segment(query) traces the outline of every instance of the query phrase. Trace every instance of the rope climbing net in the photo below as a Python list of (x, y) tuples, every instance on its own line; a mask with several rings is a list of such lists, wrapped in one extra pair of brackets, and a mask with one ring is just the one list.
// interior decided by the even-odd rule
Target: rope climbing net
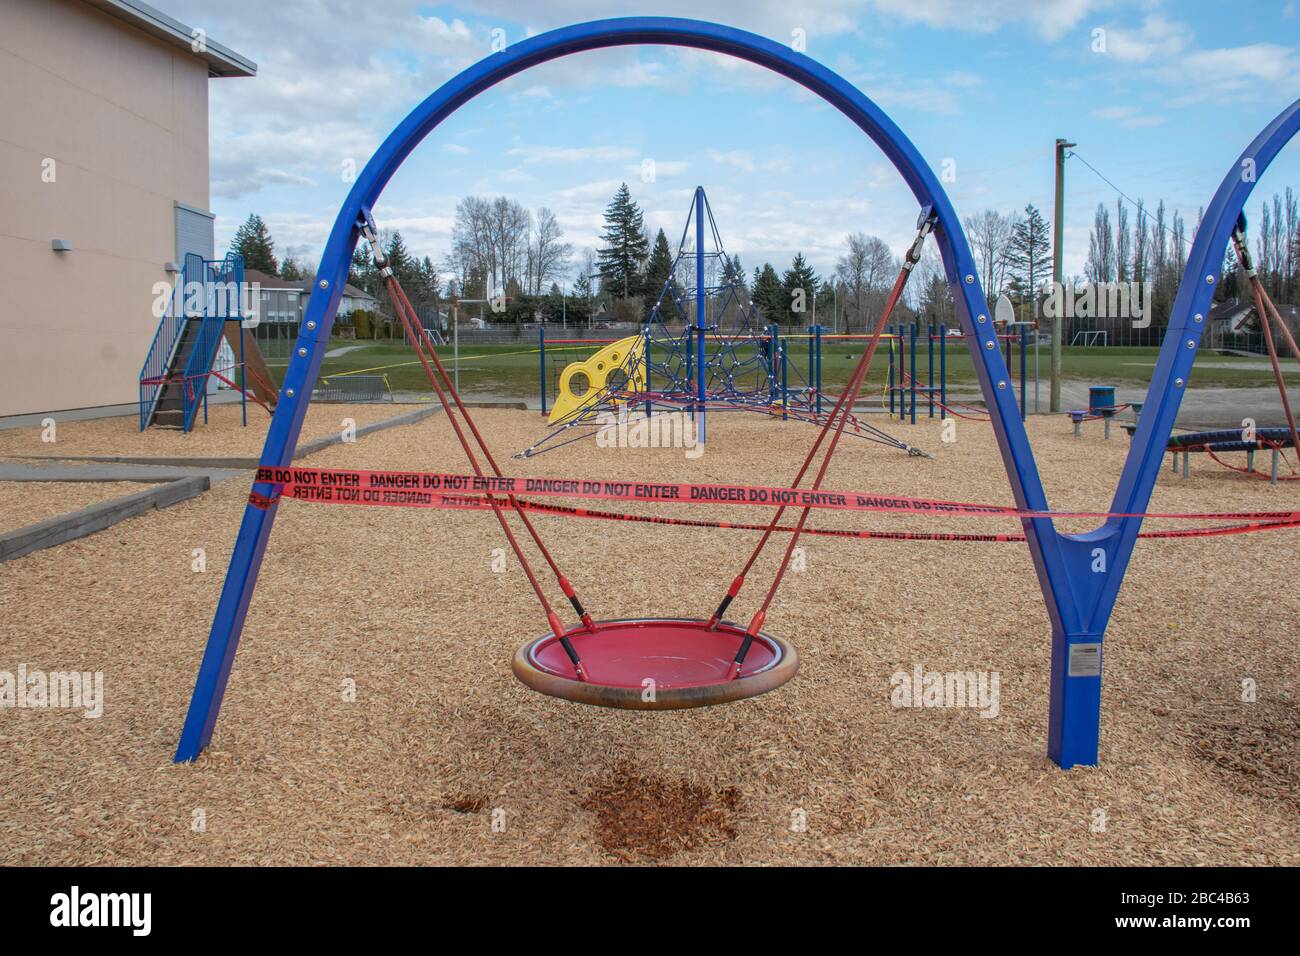
[[(641, 329), (635, 346), (622, 351), (615, 370), (601, 373), (601, 385), (577, 397), (572, 409), (552, 416), (549, 433), (514, 457), (529, 458), (590, 437), (609, 423), (611, 415), (640, 409), (648, 417), (661, 410), (688, 414), (693, 418), (718, 411), (748, 411), (823, 426), (831, 420), (823, 408), (833, 397), (820, 392), (819, 376), (812, 367), (802, 368), (787, 355), (788, 342), (777, 326), (764, 324), (736, 266), (726, 251), (711, 207), (702, 188), (697, 189), (680, 238), (674, 263)], [(846, 433), (915, 455), (924, 453), (851, 412), (847, 409)]]

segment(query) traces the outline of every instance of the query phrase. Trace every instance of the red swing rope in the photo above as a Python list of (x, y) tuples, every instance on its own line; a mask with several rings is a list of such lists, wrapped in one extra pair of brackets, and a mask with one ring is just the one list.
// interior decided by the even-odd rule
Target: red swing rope
[[(933, 228), (934, 217), (927, 215), (920, 226), (917, 236), (905, 256), (903, 266), (877, 322), (871, 339), (846, 387), (815, 440), (790, 487), (798, 488), (827, 436), (834, 425), (834, 433), (823, 457), (811, 489), (819, 489), (870, 367), (885, 327), (921, 254), (926, 237)], [(811, 509), (805, 506), (792, 534), (781, 563), (760, 607), (746, 629), (746, 633), (729, 670), (728, 679), (736, 679), (747, 654), (765, 619), (767, 611), (782, 581)], [(745, 577), (753, 567), (777, 527), (786, 508), (783, 504), (775, 513), (739, 574), (734, 580), (709, 622), (709, 628), (715, 627), (744, 584)]]
[(1244, 216), (1239, 218), (1232, 237), (1238, 259), (1251, 286), (1280, 399), (1292, 440), (1292, 446), (1300, 461), (1300, 437), (1290, 403), (1272, 331), (1271, 320), (1276, 321), (1287, 340), (1296, 359), (1300, 363), (1300, 351), (1265, 290), (1251, 259), (1245, 233)]
[[(453, 404), (469, 428), (480, 451), (497, 478), (503, 474), (436, 352), (429, 344), (413, 308), (380, 246), (373, 222), (368, 217), (358, 225), (370, 248), (377, 267), (383, 276), (392, 301), (428, 378), (449, 419), (458, 440), (476, 476), (484, 477), (484, 472), (452, 408)], [(485, 496), (543, 609), (548, 625), (561, 644), (574, 667), (579, 680), (587, 680), (585, 669), (559, 617), (555, 612), (508, 522), (497, 498), (489, 494)], [(564, 575), (515, 496), (509, 493), (507, 501), (524, 526), (554, 574), (560, 587), (589, 631), (595, 631), (595, 624), (580, 602), (572, 585)]]

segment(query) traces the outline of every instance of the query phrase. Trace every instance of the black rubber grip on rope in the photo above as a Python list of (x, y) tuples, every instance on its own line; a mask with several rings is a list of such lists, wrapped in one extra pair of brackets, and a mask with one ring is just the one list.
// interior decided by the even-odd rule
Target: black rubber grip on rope
[(573, 595), (568, 598), (572, 606), (580, 619), (585, 619), (586, 613), (580, 601), (576, 595)]
[(580, 665), (580, 659), (576, 651), (567, 636), (561, 636), (560, 641), (561, 645), (575, 668)]
[(736, 664), (743, 664), (743, 663), (754, 638), (752, 634), (746, 633), (745, 637), (733, 661)]
[(733, 595), (727, 593), (720, 603), (714, 615), (715, 620), (721, 621), (725, 613), (733, 599)]

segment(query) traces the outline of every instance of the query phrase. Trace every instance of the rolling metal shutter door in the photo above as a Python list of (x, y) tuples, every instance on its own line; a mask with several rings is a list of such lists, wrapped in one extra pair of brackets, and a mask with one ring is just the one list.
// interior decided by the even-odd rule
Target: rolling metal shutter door
[(208, 260), (214, 259), (214, 215), (177, 203), (175, 209), (176, 262), (183, 262), (186, 253), (196, 253)]

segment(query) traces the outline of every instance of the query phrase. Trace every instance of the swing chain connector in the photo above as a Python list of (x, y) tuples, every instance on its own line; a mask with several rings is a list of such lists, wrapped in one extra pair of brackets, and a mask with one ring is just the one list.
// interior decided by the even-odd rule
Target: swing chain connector
[(382, 248), (379, 241), (377, 227), (369, 209), (363, 209), (357, 223), (357, 228), (370, 248), (372, 258), (380, 274), (386, 278), (395, 275)]
[(915, 239), (905, 255), (903, 269), (910, 273), (919, 262), (923, 251), (925, 240), (937, 223), (937, 217), (931, 206), (927, 206), (922, 210), (918, 223), (918, 231)]
[(1253, 280), (1257, 274), (1250, 254), (1246, 232), (1246, 221), (1244, 212), (1239, 215), (1233, 230), (1232, 237), (1235, 252), (1244, 274), (1248, 280)]

